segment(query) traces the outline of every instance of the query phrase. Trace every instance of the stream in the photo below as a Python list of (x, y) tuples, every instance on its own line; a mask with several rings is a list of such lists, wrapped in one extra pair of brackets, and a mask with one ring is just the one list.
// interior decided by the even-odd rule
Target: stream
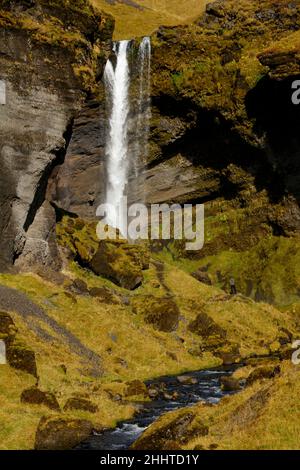
[(193, 405), (200, 401), (204, 401), (213, 404), (217, 404), (223, 396), (235, 393), (233, 392), (226, 392), (221, 390), (220, 379), (222, 376), (232, 374), (236, 368), (232, 367), (231, 368), (200, 371), (184, 374), (182, 376), (192, 377), (194, 383), (179, 383), (176, 376), (169, 376), (146, 382), (146, 385), (157, 389), (163, 387), (163, 391), (158, 398), (150, 402), (143, 403), (140, 410), (136, 414), (133, 419), (121, 423), (114, 429), (110, 429), (105, 431), (100, 434), (95, 433), (87, 440), (81, 443), (76, 450), (126, 450), (133, 444), (149, 425), (153, 423), (158, 417), (167, 412)]

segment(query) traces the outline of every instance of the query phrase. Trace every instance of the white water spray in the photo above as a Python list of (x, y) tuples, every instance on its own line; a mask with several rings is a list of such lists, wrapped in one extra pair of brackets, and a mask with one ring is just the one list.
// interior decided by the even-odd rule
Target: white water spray
[(129, 173), (133, 173), (137, 178), (139, 166), (145, 161), (148, 147), (148, 140), (150, 117), (150, 65), (151, 45), (150, 38), (144, 38), (139, 46), (138, 57), (138, 75), (139, 85), (136, 106), (131, 102), (130, 94), (131, 76), (128, 58), (130, 49), (128, 41), (121, 41), (114, 46), (114, 51), (116, 55), (116, 66), (109, 59), (106, 65), (104, 76), (108, 105), (110, 110), (109, 125), (106, 147), (107, 175), (107, 185), (106, 202), (113, 208), (106, 218), (106, 223), (112, 227), (119, 229), (121, 233), (126, 233), (125, 218), (119, 209), (122, 205), (122, 199), (127, 195)]
[[(129, 103), (128, 97), (129, 81), (129, 70), (127, 54), (128, 45), (129, 41), (121, 41), (115, 49), (117, 60), (116, 66), (114, 70), (111, 60), (107, 62), (104, 74), (105, 83), (111, 99), (111, 112), (109, 124), (109, 133), (106, 146), (107, 166), (107, 177), (108, 175), (106, 202), (110, 204), (116, 209), (120, 206), (127, 182), (128, 150), (128, 125)], [(122, 234), (123, 228), (122, 220), (118, 220), (116, 211), (107, 215), (107, 224), (113, 227), (119, 228)]]

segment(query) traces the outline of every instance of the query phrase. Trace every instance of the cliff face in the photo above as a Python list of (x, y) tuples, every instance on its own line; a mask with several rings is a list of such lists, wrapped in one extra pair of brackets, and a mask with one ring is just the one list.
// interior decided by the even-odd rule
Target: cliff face
[(44, 264), (55, 263), (57, 259), (53, 228), (55, 224), (55, 215), (54, 210), (46, 199), (47, 182), (55, 166), (62, 163), (71, 134), (74, 116), (80, 108), (88, 93), (97, 88), (97, 82), (100, 78), (107, 48), (106, 42), (111, 36), (114, 22), (108, 17), (100, 16), (84, 1), (78, 0), (67, 6), (67, 2), (46, 1), (36, 1), (10, 2), (2, 1), (0, 7), (0, 26), (1, 44), (0, 48), (1, 80), (6, 90), (5, 104), (0, 106), (1, 120), (0, 141), (1, 175), (0, 204), (2, 217), (0, 223), (1, 243), (0, 247), (1, 267), (5, 268), (14, 264), (23, 266), (37, 262)]

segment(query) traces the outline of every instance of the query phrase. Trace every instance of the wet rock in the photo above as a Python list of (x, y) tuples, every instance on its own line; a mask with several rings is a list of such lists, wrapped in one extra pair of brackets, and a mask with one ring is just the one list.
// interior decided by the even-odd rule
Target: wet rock
[(127, 397), (139, 395), (147, 396), (147, 394), (148, 394), (146, 385), (141, 381), (139, 380), (134, 380), (130, 382), (128, 382), (126, 383), (127, 387), (125, 391), (125, 396)]
[(19, 369), (32, 375), (37, 378), (37, 369), (34, 351), (30, 349), (18, 342), (14, 341), (7, 349), (7, 360), (9, 365), (14, 368)]
[(32, 387), (23, 391), (20, 398), (22, 403), (30, 404), (35, 405), (43, 405), (53, 410), (58, 411), (60, 410), (60, 406), (54, 394), (49, 392), (42, 391), (36, 387)]
[(277, 366), (265, 366), (259, 367), (252, 371), (246, 381), (246, 384), (249, 385), (253, 384), (254, 382), (259, 381), (263, 379), (271, 379), (279, 375), (281, 370), (279, 365), (275, 365)]
[(149, 388), (148, 391), (149, 398), (153, 400), (157, 398), (158, 398), (159, 394), (160, 394), (159, 390), (158, 390), (155, 388)]
[(73, 398), (69, 398), (64, 406), (64, 411), (73, 410), (77, 410), (86, 411), (91, 413), (95, 413), (99, 411), (99, 410), (98, 406), (87, 399), (79, 397), (71, 397)]
[(157, 297), (150, 295), (146, 296), (137, 296), (132, 299), (132, 308), (134, 313), (142, 315), (145, 322), (152, 325), (157, 330), (165, 332), (171, 332), (177, 329), (179, 321), (180, 313), (178, 306), (172, 298), (168, 297)]
[(198, 380), (195, 378), (191, 376), (185, 375), (181, 376), (179, 376), (178, 375), (177, 380), (180, 384), (187, 385), (194, 385), (198, 383)]
[(35, 440), (35, 450), (67, 450), (71, 449), (89, 437), (93, 429), (92, 423), (86, 420), (61, 418), (62, 417), (42, 417), (37, 428)]
[(224, 376), (225, 377), (221, 377), (220, 380), (223, 392), (224, 391), (237, 391), (241, 389), (240, 382), (239, 380), (232, 377)]

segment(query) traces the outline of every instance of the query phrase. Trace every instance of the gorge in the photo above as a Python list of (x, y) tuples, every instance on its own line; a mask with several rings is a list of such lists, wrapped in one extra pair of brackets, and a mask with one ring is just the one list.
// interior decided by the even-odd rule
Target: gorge
[[(150, 2), (110, 3), (103, 0), (1, 0), (0, 7), (0, 340), (5, 345), (6, 359), (0, 366), (0, 449), (68, 449), (95, 443), (119, 433), (123, 422), (130, 433), (141, 416), (143, 432), (124, 444), (137, 449), (171, 450), (258, 449), (295, 449), (299, 447), (299, 368), (292, 364), (293, 344), (300, 336), (300, 189), (299, 138), (300, 108), (291, 102), (292, 84), (300, 78), (300, 3), (288, 0), (220, 0), (209, 2), (189, 2), (190, 12), (173, 0), (168, 8), (151, 8)], [(185, 240), (157, 240), (133, 245), (124, 240), (98, 240), (96, 209), (105, 202), (117, 207), (124, 195), (130, 203), (205, 204), (205, 243), (203, 249), (194, 253), (185, 249)], [(195, 370), (199, 383), (184, 384), (174, 378), (193, 374)], [(110, 211), (108, 222), (123, 231), (124, 220), (117, 220)], [(203, 396), (222, 398), (218, 404), (204, 403)], [(230, 295), (230, 278), (235, 279), (238, 295)], [(156, 382), (160, 376), (168, 383), (163, 391)], [(183, 396), (176, 398), (174, 386)], [(144, 418), (148, 406), (150, 419)], [(227, 378), (226, 368), (234, 373)]]

